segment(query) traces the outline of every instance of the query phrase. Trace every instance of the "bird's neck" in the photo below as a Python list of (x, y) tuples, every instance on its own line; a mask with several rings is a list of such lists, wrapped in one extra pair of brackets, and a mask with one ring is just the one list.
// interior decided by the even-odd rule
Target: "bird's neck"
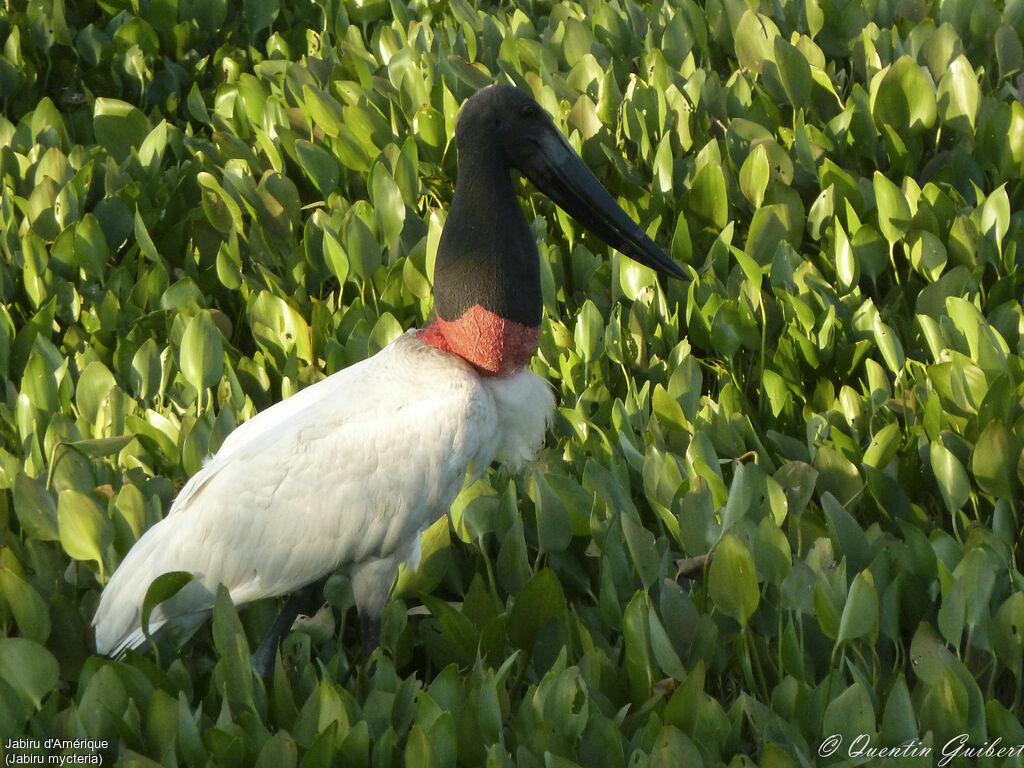
[(538, 254), (534, 238), (519, 204), (507, 167), (496, 152), (481, 151), (460, 157), (458, 183), (439, 244), (434, 275), (435, 322), (421, 332), (421, 338), (429, 344), (461, 356), (485, 374), (508, 374), (526, 365), (536, 349), (540, 330), (542, 307)]

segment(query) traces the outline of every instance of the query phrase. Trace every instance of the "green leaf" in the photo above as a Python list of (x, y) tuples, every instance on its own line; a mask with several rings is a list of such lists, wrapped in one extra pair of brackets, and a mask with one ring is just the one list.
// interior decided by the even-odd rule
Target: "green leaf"
[(900, 240), (906, 233), (910, 225), (912, 216), (908, 202), (900, 188), (882, 174), (876, 170), (873, 177), (873, 185), (877, 205), (879, 228), (883, 235), (891, 244)]
[(945, 268), (948, 258), (946, 248), (941, 239), (931, 232), (924, 230), (911, 230), (907, 237), (906, 243), (909, 247), (909, 254), (912, 266), (917, 272), (932, 282), (937, 281)]
[(92, 496), (75, 490), (70, 489), (61, 491), (58, 499), (57, 514), (61, 545), (66, 553), (75, 560), (94, 561), (100, 566), (101, 581), (105, 581), (105, 568), (103, 560), (103, 553), (113, 540), (113, 528), (105, 509)]
[(735, 54), (740, 66), (758, 73), (762, 72), (764, 61), (772, 61), (773, 55), (773, 40), (779, 36), (779, 30), (772, 21), (765, 16), (750, 10), (745, 10), (739, 20), (734, 33)]
[(52, 541), (59, 540), (57, 506), (52, 495), (47, 491), (42, 483), (30, 477), (23, 472), (18, 472), (14, 482), (14, 508), (20, 525), (27, 536), (42, 541)]
[(442, 764), (425, 731), (419, 724), (414, 724), (409, 734), (404, 753), (404, 768), (439, 768)]
[(919, 133), (932, 127), (937, 116), (937, 104), (934, 85), (918, 64), (909, 56), (905, 55), (878, 73), (872, 80), (870, 86), (870, 110), (876, 126), (890, 125), (898, 134), (907, 131)]
[(109, 410), (109, 395), (116, 386), (114, 377), (102, 362), (94, 359), (85, 369), (79, 379), (75, 392), (76, 404), (82, 417), (91, 425), (95, 425), (102, 410)]
[(218, 383), (223, 373), (223, 350), (220, 333), (209, 312), (201, 311), (190, 319), (182, 338), (179, 356), (182, 373), (192, 386), (201, 391)]
[(975, 445), (971, 458), (971, 469), (979, 485), (983, 491), (996, 497), (1012, 498), (1016, 480), (1016, 470), (1021, 450), (1020, 442), (1006, 425), (999, 421), (992, 421), (984, 428)]
[(748, 155), (741, 166), (739, 178), (740, 188), (746, 198), (755, 208), (759, 208), (763, 202), (770, 175), (770, 170), (767, 153), (764, 144), (758, 143)]
[(94, 104), (93, 117), (93, 130), (97, 141), (108, 150), (115, 159), (120, 162), (127, 158), (131, 151), (140, 147), (152, 129), (149, 121), (139, 109), (128, 103), (114, 98), (97, 97)]
[(405, 220), (406, 212), (405, 204), (399, 187), (383, 163), (377, 162), (370, 171), (369, 184), (370, 199), (376, 213), (381, 231), (390, 248), (394, 249), (397, 244)]
[(870, 571), (864, 570), (857, 574), (849, 590), (839, 623), (836, 642), (843, 643), (868, 635), (877, 635), (878, 627), (878, 597)]
[(932, 470), (936, 478), (940, 492), (948, 512), (952, 515), (959, 511), (970, 497), (970, 482), (966, 471), (957, 457), (947, 448), (939, 440), (931, 442), (930, 451), (930, 459)]
[(759, 576), (769, 583), (780, 585), (791, 569), (793, 560), (791, 546), (782, 529), (769, 517), (764, 517), (759, 524), (753, 547), (753, 555)]
[(40, 710), (44, 698), (55, 693), (59, 675), (59, 666), (57, 661), (49, 651), (41, 645), (30, 639), (17, 637), (0, 637), (0, 680), (10, 686), (27, 706)]
[(382, 249), (374, 233), (359, 215), (351, 215), (346, 226), (345, 244), (348, 255), (351, 272), (361, 279), (366, 280), (373, 276), (382, 263)]
[(980, 102), (980, 90), (977, 77), (967, 58), (962, 54), (952, 61), (940, 80), (938, 88), (938, 112), (943, 122), (973, 135), (973, 133)]
[(142, 603), (140, 623), (144, 634), (149, 637), (149, 623), (152, 612), (158, 605), (171, 598), (193, 579), (193, 573), (182, 571), (174, 571), (161, 574), (154, 579), (147, 589)]
[(320, 192), (322, 199), (326, 200), (337, 189), (340, 177), (340, 168), (333, 154), (322, 147), (302, 139), (295, 141), (295, 150), (299, 165)]
[(509, 627), (509, 638), (515, 646), (528, 652), (532, 651), (538, 635), (550, 620), (563, 621), (566, 615), (566, 598), (561, 584), (555, 572), (545, 568), (533, 576), (516, 598), (510, 614)]
[(760, 598), (753, 558), (739, 537), (732, 533), (726, 533), (715, 549), (709, 572), (709, 592), (713, 601), (718, 608), (745, 627), (758, 606)]
[(848, 291), (857, 284), (860, 274), (860, 265), (853, 248), (841, 224), (836, 220), (835, 227), (835, 259), (837, 276), (841, 287)]
[(622, 629), (625, 646), (625, 671), (630, 687), (631, 697), (634, 703), (645, 702), (651, 695), (654, 678), (654, 671), (651, 655), (649, 637), (649, 599), (643, 591), (637, 591), (626, 607), (622, 621)]
[(822, 733), (841, 735), (843, 744), (852, 744), (856, 738), (862, 736), (873, 737), (875, 733), (875, 722), (876, 716), (868, 688), (860, 682), (855, 682), (828, 704), (824, 714)]
[(1000, 661), (1013, 672), (1016, 678), (1020, 680), (1024, 647), (1024, 592), (1017, 591), (1005, 599), (996, 612), (993, 621), (992, 639), (995, 652)]
[(584, 363), (589, 363), (597, 360), (603, 351), (603, 344), (605, 332), (605, 319), (591, 300), (586, 299), (577, 317), (574, 333), (574, 339), (577, 351)]
[(688, 210), (704, 220), (708, 224), (718, 229), (724, 228), (728, 221), (728, 202), (726, 182), (722, 168), (718, 163), (709, 162), (700, 169), (694, 179), (691, 187), (686, 194), (684, 199)]
[(884, 469), (897, 453), (902, 435), (902, 431), (898, 423), (894, 422), (887, 425), (873, 435), (870, 443), (863, 456), (863, 463), (867, 466), (879, 469)]
[(774, 59), (778, 69), (779, 77), (791, 106), (797, 110), (805, 108), (809, 102), (812, 84), (811, 70), (807, 60), (802, 52), (795, 46), (788, 42), (780, 35), (774, 38), (773, 49)]
[(445, 636), (463, 664), (469, 664), (476, 658), (480, 637), (480, 633), (469, 619), (446, 602), (426, 593), (420, 596), (424, 603), (438, 621)]
[(75, 226), (75, 252), (78, 265), (89, 277), (103, 284), (107, 262), (110, 257), (110, 250), (99, 221), (93, 213), (87, 212)]
[(9, 569), (0, 567), (0, 591), (10, 608), (18, 627), (21, 636), (40, 643), (45, 643), (50, 634), (51, 625), (48, 607), (39, 592), (26, 581)]

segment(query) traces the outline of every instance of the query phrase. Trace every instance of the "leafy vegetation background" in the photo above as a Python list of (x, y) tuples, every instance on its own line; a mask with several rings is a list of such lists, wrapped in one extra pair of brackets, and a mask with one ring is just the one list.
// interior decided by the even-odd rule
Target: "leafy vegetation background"
[[(971, 744), (1022, 745), (1024, 348), (1022, 215), (1024, 2), (979, 0), (614, 2), (334, 0), (6, 0), (0, 12), (0, 374), (0, 737), (109, 739), (125, 764), (177, 766), (466, 765), (812, 765), (824, 736), (866, 737), (875, 745), (934, 745), (964, 733)], [(271, 682), (253, 680), (247, 656), (278, 608), (272, 600), (237, 610), (221, 597), (213, 621), (182, 648), (113, 661), (92, 656), (90, 622), (102, 584), (134, 541), (235, 425), (305, 385), (371, 354), (431, 314), (430, 274), (456, 167), (452, 125), (461, 101), (492, 79), (514, 82), (534, 94), (628, 211), (700, 278), (664, 284), (596, 241), (524, 183), (521, 198), (541, 244), (547, 318), (534, 368), (557, 387), (560, 417), (534, 469), (514, 478), (496, 467), (426, 534), (422, 570), (401, 575), (372, 675), (359, 665), (350, 593), (342, 581), (327, 584), (328, 607), (290, 636)], [(679, 574), (678, 561), (716, 551), (695, 581)]]

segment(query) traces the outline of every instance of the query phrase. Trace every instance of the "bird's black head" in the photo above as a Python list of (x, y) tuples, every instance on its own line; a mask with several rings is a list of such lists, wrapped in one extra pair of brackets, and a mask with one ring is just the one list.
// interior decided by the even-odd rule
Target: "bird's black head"
[(465, 103), (458, 115), (455, 132), (460, 155), (482, 151), (498, 156), (506, 165), (522, 169), (519, 161), (531, 152), (535, 152), (546, 134), (558, 132), (550, 116), (532, 97), (515, 87), (508, 85), (493, 85), (480, 90)]
[(506, 168), (517, 168), (542, 192), (597, 236), (629, 257), (662, 273), (679, 278), (687, 278), (683, 270), (670, 259), (622, 209), (591, 172), (554, 123), (550, 115), (527, 93), (508, 85), (493, 85), (478, 91), (463, 106), (456, 123), (456, 139), (461, 158), (472, 158), (471, 163), (499, 163)]

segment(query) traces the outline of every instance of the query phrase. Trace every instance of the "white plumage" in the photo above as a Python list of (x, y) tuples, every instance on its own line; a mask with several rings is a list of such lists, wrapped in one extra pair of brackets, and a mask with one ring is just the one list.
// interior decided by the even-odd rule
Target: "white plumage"
[[(686, 275), (648, 236), (599, 183), (536, 101), (512, 86), (493, 86), (479, 90), (461, 109), (456, 125), (460, 175), (438, 246), (434, 274), (435, 322), (420, 332), (407, 333), (373, 357), (321, 381), (241, 425), (224, 442), (216, 456), (184, 486), (167, 517), (142, 536), (107, 583), (94, 618), (98, 651), (115, 655), (142, 644), (141, 605), (152, 580), (169, 571), (190, 571), (194, 580), (152, 612), (150, 628), (195, 626), (212, 608), (218, 584), (225, 585), (236, 604), (295, 591), (335, 571), (349, 576), (364, 629), (364, 645), (370, 648), (378, 636), (381, 612), (401, 561), (419, 562), (419, 534), (450, 507), (472, 467), (479, 474), (495, 459), (515, 470), (534, 457), (553, 413), (554, 395), (546, 382), (525, 369), (540, 335), (543, 301), (536, 241), (519, 205), (509, 170), (518, 169), (573, 217), (622, 253), (667, 275), (683, 279)], [(279, 641), (294, 616), (297, 600), (291, 600), (254, 657), (254, 666), (266, 677)]]
[(127, 555), (104, 590), (94, 620), (98, 652), (117, 655), (144, 642), (140, 621), (142, 600), (155, 577), (173, 570), (194, 572), (194, 581), (154, 610), (150, 620), (151, 632), (165, 625), (187, 627), (201, 621), (212, 608), (217, 585), (223, 582), (236, 604), (288, 593), (335, 571), (348, 574), (360, 613), (379, 617), (400, 562), (419, 559), (419, 534), (449, 508), (471, 469), (478, 473), (498, 459), (516, 470), (535, 455), (553, 413), (554, 399), (550, 384), (526, 369), (505, 377), (482, 376), (456, 355), (437, 350), (411, 330), (374, 356), (318, 382), (239, 426), (224, 442), (217, 454), (182, 489), (166, 518), (147, 531)]

